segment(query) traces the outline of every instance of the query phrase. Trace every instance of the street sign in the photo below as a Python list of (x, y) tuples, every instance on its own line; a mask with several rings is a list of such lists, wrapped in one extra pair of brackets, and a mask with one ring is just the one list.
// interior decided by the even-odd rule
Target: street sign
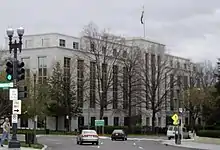
[(16, 88), (10, 88), (9, 91), (9, 96), (10, 100), (18, 100), (18, 89)]
[(178, 125), (179, 123), (179, 118), (177, 114), (175, 114), (171, 117), (173, 121), (173, 125)]
[(21, 100), (13, 100), (13, 104), (12, 111), (13, 114), (21, 114)]
[(95, 120), (95, 126), (104, 126), (104, 120)]
[(18, 123), (18, 115), (16, 114), (12, 114), (12, 123)]
[(0, 88), (4, 88), (13, 87), (13, 82), (9, 82), (11, 83), (0, 83)]

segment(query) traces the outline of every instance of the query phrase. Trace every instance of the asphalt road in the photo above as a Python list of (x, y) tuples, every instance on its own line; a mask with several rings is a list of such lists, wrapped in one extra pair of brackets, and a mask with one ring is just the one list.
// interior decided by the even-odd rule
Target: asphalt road
[(89, 145), (91, 144), (83, 145), (78, 145), (76, 144), (76, 140), (74, 137), (54, 136), (41, 136), (43, 137), (38, 137), (38, 142), (44, 144), (45, 144), (48, 146), (47, 150), (93, 150), (97, 149), (104, 150), (121, 150), (119, 149), (126, 150), (190, 150), (186, 148), (181, 148), (169, 146), (166, 146), (158, 142), (148, 141), (112, 141), (108, 139), (104, 140), (101, 139), (100, 141), (100, 145), (96, 146), (97, 145)]

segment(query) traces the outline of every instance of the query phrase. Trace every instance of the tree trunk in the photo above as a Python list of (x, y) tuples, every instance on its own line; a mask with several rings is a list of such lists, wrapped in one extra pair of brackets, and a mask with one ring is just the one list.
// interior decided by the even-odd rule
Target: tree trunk
[(69, 132), (73, 131), (71, 129), (71, 124), (72, 116), (69, 116), (68, 123), (68, 132)]
[(129, 103), (128, 108), (128, 128), (130, 131), (132, 124), (132, 102), (131, 98), (132, 94), (131, 91), (132, 93), (131, 88), (132, 88), (131, 85), (132, 87), (131, 82), (131, 77), (129, 77), (129, 82), (128, 80), (129, 84), (129, 85), (128, 89), (129, 87), (128, 95), (128, 105)]
[(56, 126), (55, 124), (56, 128), (56, 131), (58, 131), (58, 116), (55, 116), (56, 120)]
[(156, 113), (154, 109), (152, 111), (152, 132), (155, 133), (155, 125)]
[(104, 115), (104, 107), (102, 105), (100, 108), (100, 120), (102, 120)]

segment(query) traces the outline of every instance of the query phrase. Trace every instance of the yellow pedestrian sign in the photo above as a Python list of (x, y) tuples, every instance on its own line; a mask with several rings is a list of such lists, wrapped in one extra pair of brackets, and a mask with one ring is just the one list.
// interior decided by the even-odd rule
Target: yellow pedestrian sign
[(171, 117), (173, 121), (173, 125), (178, 125), (179, 123), (179, 118), (177, 114), (175, 114)]

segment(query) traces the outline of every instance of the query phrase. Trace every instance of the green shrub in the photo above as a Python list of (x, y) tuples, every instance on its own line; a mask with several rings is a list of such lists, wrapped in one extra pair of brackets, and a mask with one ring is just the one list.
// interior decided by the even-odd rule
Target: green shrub
[(197, 132), (197, 136), (204, 137), (218, 138), (220, 138), (220, 130), (201, 130)]

